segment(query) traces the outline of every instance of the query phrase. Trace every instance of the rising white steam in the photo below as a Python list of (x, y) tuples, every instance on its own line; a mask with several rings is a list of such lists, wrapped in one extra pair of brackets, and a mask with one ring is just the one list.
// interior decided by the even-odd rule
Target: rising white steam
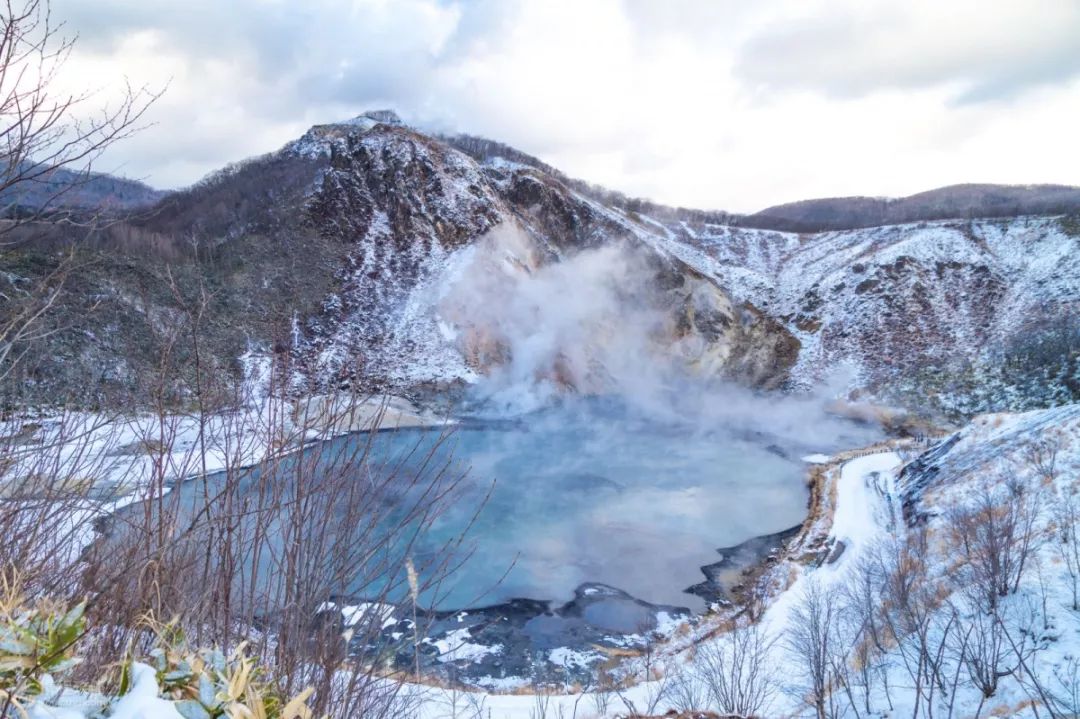
[[(642, 416), (714, 432), (723, 429), (784, 438), (805, 446), (833, 446), (843, 434), (851, 441), (852, 426), (825, 413), (826, 402), (837, 394), (839, 386), (822, 387), (818, 392), (798, 397), (754, 391), (725, 380), (721, 373), (686, 360), (701, 354), (687, 345), (706, 341), (698, 334), (675, 331), (680, 306), (660, 284), (655, 255), (628, 243), (615, 243), (561, 257), (544, 248), (515, 226), (504, 225), (490, 233), (464, 256), (439, 305), (440, 318), (455, 328), (460, 349), (486, 375), (476, 388), (491, 408), (515, 414), (549, 406), (574, 395), (600, 395), (617, 398)], [(714, 340), (722, 353), (725, 339)], [(693, 289), (686, 290), (694, 304)]]

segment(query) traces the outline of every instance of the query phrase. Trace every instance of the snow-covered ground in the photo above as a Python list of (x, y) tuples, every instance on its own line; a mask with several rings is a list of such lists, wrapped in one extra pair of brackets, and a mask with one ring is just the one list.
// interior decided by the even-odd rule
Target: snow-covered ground
[(253, 391), (251, 401), (233, 411), (204, 416), (193, 414), (108, 414), (85, 412), (60, 412), (0, 421), (0, 500), (63, 499), (70, 516), (70, 531), (82, 538), (68, 547), (75, 553), (92, 538), (93, 519), (110, 514), (150, 492), (167, 493), (174, 484), (198, 476), (249, 467), (271, 457), (291, 453), (314, 441), (350, 432), (440, 425), (446, 421), (414, 407), (409, 401), (394, 397), (362, 399), (349, 395), (323, 395), (296, 401), (280, 400)]
[[(980, 416), (955, 435), (920, 453), (911, 443), (893, 443), (837, 456), (828, 463), (812, 465), (821, 482), (811, 520), (783, 557), (761, 577), (761, 585), (772, 589), (757, 625), (762, 633), (774, 689), (764, 713), (768, 716), (813, 716), (803, 684), (806, 663), (792, 646), (792, 637), (806, 629), (808, 596), (816, 591), (836, 602), (835, 655), (850, 663), (850, 611), (842, 599), (870, 563), (919, 536), (927, 538), (918, 555), (923, 579), (942, 591), (935, 606), (952, 608), (947, 620), (930, 625), (926, 640), (940, 647), (946, 688), (929, 697), (913, 688), (910, 639), (893, 639), (874, 662), (875, 682), (866, 689), (855, 686), (861, 716), (929, 716), (928, 703), (936, 716), (1025, 716), (1072, 691), (1080, 648), (1080, 611), (1074, 610), (1069, 565), (1062, 553), (1061, 506), (1080, 491), (1080, 404), (1017, 415)], [(624, 715), (632, 711), (654, 714), (683, 709), (692, 696), (708, 704), (707, 677), (699, 657), (708, 656), (710, 644), (724, 652), (726, 632), (708, 636), (709, 621), (689, 631), (701, 641), (687, 641), (687, 629), (673, 625), (660, 630), (655, 650), (626, 661), (620, 670), (637, 681), (616, 692), (598, 687), (549, 687), (538, 693), (482, 693), (416, 685), (405, 692), (423, 719), (532, 719), (539, 716), (594, 717)], [(1024, 502), (1033, 502), (1032, 553), (1015, 589), (1002, 595), (998, 612), (1007, 637), (1021, 642), (1022, 667), (1006, 647), (1000, 650), (1003, 670), (993, 695), (985, 698), (968, 677), (974, 669), (960, 658), (956, 637), (971, 638), (983, 619), (957, 581), (967, 576), (956, 534), (956, 512), (977, 507), (982, 498), (1009, 485)], [(496, 650), (473, 645), (466, 632), (444, 639), (439, 649), (458, 660)], [(838, 687), (833, 694), (835, 715), (856, 716)], [(563, 651), (558, 657), (569, 664), (596, 659), (585, 650)], [(1033, 449), (1052, 447), (1055, 451), (1050, 475), (1045, 452), (1038, 461)]]
[[(1017, 592), (1003, 599), (1002, 617), (1017, 636), (1029, 630), (1027, 608), (1046, 611), (1029, 643), (1031, 670), (1048, 691), (1064, 692), (1062, 685), (1080, 655), (1080, 612), (1072, 609), (1072, 586), (1054, 541), (1054, 493), (1080, 491), (1080, 404), (1018, 415), (993, 415), (978, 418), (956, 436), (936, 464), (939, 469), (931, 486), (904, 486), (918, 477), (901, 473), (910, 450), (881, 449), (843, 460), (827, 468), (821, 502), (824, 514), (811, 523), (786, 560), (771, 570), (771, 579), (781, 582), (782, 590), (772, 598), (759, 623), (769, 649), (767, 662), (777, 683), (765, 716), (813, 716), (813, 711), (796, 688), (806, 669), (788, 646), (799, 622), (805, 622), (805, 600), (812, 584), (837, 601), (869, 560), (891, 542), (902, 542), (912, 528), (905, 524), (903, 502), (918, 499), (923, 511), (936, 513), (926, 522), (940, 537), (926, 557), (928, 572), (938, 580), (956, 569), (958, 549), (945, 540), (948, 511), (979, 495), (988, 467), (1004, 467), (1033, 488), (1042, 484), (1041, 476), (1022, 460), (1032, 443), (1057, 438), (1059, 448), (1056, 485), (1039, 490), (1047, 492), (1038, 517), (1040, 542), (1035, 557)], [(687, 690), (682, 682), (703, 682), (694, 660), (709, 642), (723, 644), (723, 638), (712, 638), (664, 659), (662, 647), (650, 661), (663, 669), (663, 678), (639, 683), (615, 694), (587, 690), (583, 693), (553, 690), (541, 695), (472, 694), (433, 688), (420, 688), (424, 719), (491, 717), (495, 719), (532, 719), (539, 716), (595, 717), (625, 715), (631, 707), (657, 716), (671, 710), (683, 710), (686, 696), (708, 696), (704, 685)], [(1002, 678), (994, 696), (987, 698), (964, 680), (965, 664), (949, 665), (962, 678), (954, 699), (947, 694), (933, 700), (933, 715), (951, 716), (1030, 716), (1032, 703), (1041, 700), (1028, 677), (1012, 661), (1002, 665), (1014, 671)], [(928, 716), (925, 697), (917, 697), (902, 652), (893, 646), (880, 660), (880, 681), (870, 692), (871, 716)], [(837, 715), (855, 716), (844, 698), (838, 699)], [(825, 551), (801, 553), (816, 545)], [(643, 673), (645, 659), (639, 659), (637, 669)]]
[(363, 399), (348, 395), (322, 395), (295, 401), (263, 398), (236, 410), (204, 416), (196, 414), (108, 414), (84, 412), (61, 412), (0, 422), (0, 440), (4, 440), (4, 471), (0, 475), (0, 495), (53, 469), (64, 478), (79, 478), (91, 496), (105, 497), (128, 494), (155, 478), (170, 483), (196, 475), (255, 464), (272, 453), (297, 449), (308, 442), (350, 432), (440, 425), (444, 420), (414, 407), (409, 401), (393, 397)]

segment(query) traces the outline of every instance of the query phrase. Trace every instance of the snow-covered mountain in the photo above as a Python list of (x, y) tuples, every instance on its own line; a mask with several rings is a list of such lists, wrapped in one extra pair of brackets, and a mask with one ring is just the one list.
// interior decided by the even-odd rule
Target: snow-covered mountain
[[(380, 313), (380, 322), (394, 323), (393, 313), (375, 312), (372, 301), (384, 296), (386, 285), (371, 272), (389, 237), (425, 238), (406, 245), (408, 257), (391, 260), (418, 272), (419, 294), (395, 284), (403, 314), (391, 343), (380, 342), (385, 370), (415, 349), (422, 350), (399, 368), (466, 377), (469, 365), (430, 328), (419, 328), (434, 316), (420, 295), (434, 291), (429, 285), (455, 251), (496, 224), (511, 221), (534, 240), (529, 250), (553, 258), (626, 238), (717, 283), (739, 303), (779, 320), (801, 344), (791, 379), (805, 387), (838, 372), (854, 372), (856, 385), (886, 396), (911, 391), (932, 395), (931, 406), (959, 412), (993, 408), (995, 396), (1011, 391), (1014, 406), (1025, 395), (1039, 395), (1034, 404), (1073, 397), (1079, 387), (1074, 309), (1080, 292), (1080, 225), (1064, 216), (932, 221), (808, 234), (756, 229), (708, 222), (709, 217), (646, 205), (637, 210), (595, 193), (521, 152), (469, 137), (436, 141), (394, 122), (386, 125), (357, 124), (314, 129), (285, 151), (334, 157), (316, 203), (340, 235), (359, 239), (366, 269), (355, 273), (345, 292), (365, 300), (342, 325), (316, 342), (325, 360), (338, 367), (356, 352), (356, 341), (372, 324), (356, 318)], [(1050, 362), (1026, 362), (1044, 373), (1036, 377), (997, 377), (1010, 358), (1035, 348)], [(406, 212), (398, 205), (394, 222), (380, 203), (391, 197), (411, 198)], [(1069, 202), (1068, 188), (1057, 188), (1051, 200)], [(427, 186), (415, 185), (409, 165), (424, 175)], [(979, 197), (1011, 197), (1007, 187), (995, 196), (984, 188)]]
[[(1080, 292), (1080, 223), (1073, 214), (937, 220), (800, 234), (745, 226), (769, 224), (769, 211), (751, 217), (663, 207), (584, 184), (515, 149), (481, 138), (424, 134), (385, 110), (341, 123), (317, 126), (278, 151), (217, 172), (188, 190), (170, 194), (148, 216), (112, 225), (86, 245), (99, 254), (57, 307), (76, 317), (82, 334), (67, 332), (44, 353), (33, 380), (40, 388), (87, 389), (81, 366), (94, 365), (101, 386), (116, 387), (144, 374), (139, 358), (169, 340), (158, 317), (176, 312), (175, 292), (159, 292), (164, 263), (186, 292), (209, 284), (215, 307), (201, 328), (223, 369), (245, 351), (288, 357), (298, 388), (320, 389), (347, 384), (410, 393), (501, 373), (580, 390), (601, 389), (633, 370), (627, 358), (662, 359), (676, 369), (757, 386), (807, 386), (842, 375), (852, 387), (872, 396), (954, 415), (1063, 402), (1080, 397), (1080, 324), (1075, 317)], [(977, 188), (943, 190), (900, 202), (904, 216), (1001, 213), (1005, 199), (1021, 209), (1074, 209), (1071, 188)], [(775, 227), (829, 208), (831, 222), (862, 222), (841, 200), (788, 211)], [(10, 282), (29, 281), (38, 267), (23, 256), (5, 258)]]
[(845, 367), (855, 371), (857, 384), (891, 396), (917, 392), (947, 410), (972, 411), (994, 409), (994, 395), (1012, 392), (1013, 407), (1023, 393), (1040, 402), (1074, 399), (1080, 386), (1078, 302), (1080, 291), (1080, 225), (1070, 218), (1025, 216), (1005, 219), (945, 220), (811, 234), (798, 234), (720, 226), (684, 226), (670, 228), (673, 238), (698, 252), (694, 263), (740, 299), (751, 302), (782, 321), (802, 343), (794, 374), (799, 381), (811, 383)]
[[(515, 365), (515, 371), (579, 391), (601, 390), (613, 380), (615, 357), (634, 351), (675, 358), (678, 366), (703, 375), (729, 377), (751, 385), (779, 386), (796, 357), (797, 343), (782, 326), (750, 305), (735, 303), (664, 238), (624, 214), (575, 192), (552, 173), (497, 157), (483, 163), (440, 140), (412, 130), (384, 112), (341, 124), (316, 127), (266, 161), (312, 161), (323, 166), (320, 178), (302, 204), (309, 224), (344, 251), (334, 290), (297, 330), (292, 345), (304, 381), (317, 385), (363, 379), (398, 389), (470, 379)], [(531, 306), (513, 306), (522, 286), (540, 282), (547, 294), (533, 296)], [(568, 304), (567, 295), (589, 288)], [(566, 312), (579, 314), (568, 322)]]

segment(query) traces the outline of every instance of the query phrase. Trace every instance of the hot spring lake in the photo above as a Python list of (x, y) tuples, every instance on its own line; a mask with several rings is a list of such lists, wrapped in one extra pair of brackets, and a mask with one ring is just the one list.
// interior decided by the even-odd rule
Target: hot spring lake
[[(466, 421), (447, 434), (445, 430), (402, 430), (346, 435), (320, 442), (318, 452), (343, 457), (369, 441), (374, 464), (414, 467), (432, 452), (437, 464), (466, 475), (460, 496), (409, 548), (409, 555), (420, 558), (436, 554), (473, 522), (457, 552), (464, 561), (437, 590), (421, 598), (441, 610), (494, 605), (517, 597), (565, 603), (584, 582), (611, 585), (649, 603), (702, 609), (702, 600), (683, 591), (704, 578), (699, 567), (718, 561), (717, 549), (792, 527), (804, 519), (807, 503), (805, 454), (863, 445), (874, 432), (865, 427), (835, 420), (828, 442), (804, 437), (781, 436), (731, 426), (712, 428), (684, 422), (657, 422), (601, 403), (585, 403), (573, 410), (542, 411), (507, 422)], [(180, 484), (172, 499), (198, 504), (204, 481)], [(251, 482), (261, 468), (247, 469), (242, 482)], [(301, 461), (317, 449), (308, 447), (292, 461)], [(208, 482), (224, 481), (221, 476), (210, 476)], [(356, 468), (358, 482), (366, 470)]]

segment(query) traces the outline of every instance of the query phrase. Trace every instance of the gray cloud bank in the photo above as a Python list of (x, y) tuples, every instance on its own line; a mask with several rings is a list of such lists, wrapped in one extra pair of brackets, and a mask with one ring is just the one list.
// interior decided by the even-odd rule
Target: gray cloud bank
[(855, 97), (886, 88), (908, 89), (950, 85), (957, 101), (968, 102), (1014, 99), (1033, 88), (1066, 81), (1080, 73), (1080, 3), (1052, 1), (1018, 4), (1000, 10), (989, 3), (953, 2), (920, 9), (921, 3), (853, 6), (846, 12), (819, 12), (770, 24), (741, 48), (735, 73), (746, 82), (776, 88), (798, 88), (844, 97)]

